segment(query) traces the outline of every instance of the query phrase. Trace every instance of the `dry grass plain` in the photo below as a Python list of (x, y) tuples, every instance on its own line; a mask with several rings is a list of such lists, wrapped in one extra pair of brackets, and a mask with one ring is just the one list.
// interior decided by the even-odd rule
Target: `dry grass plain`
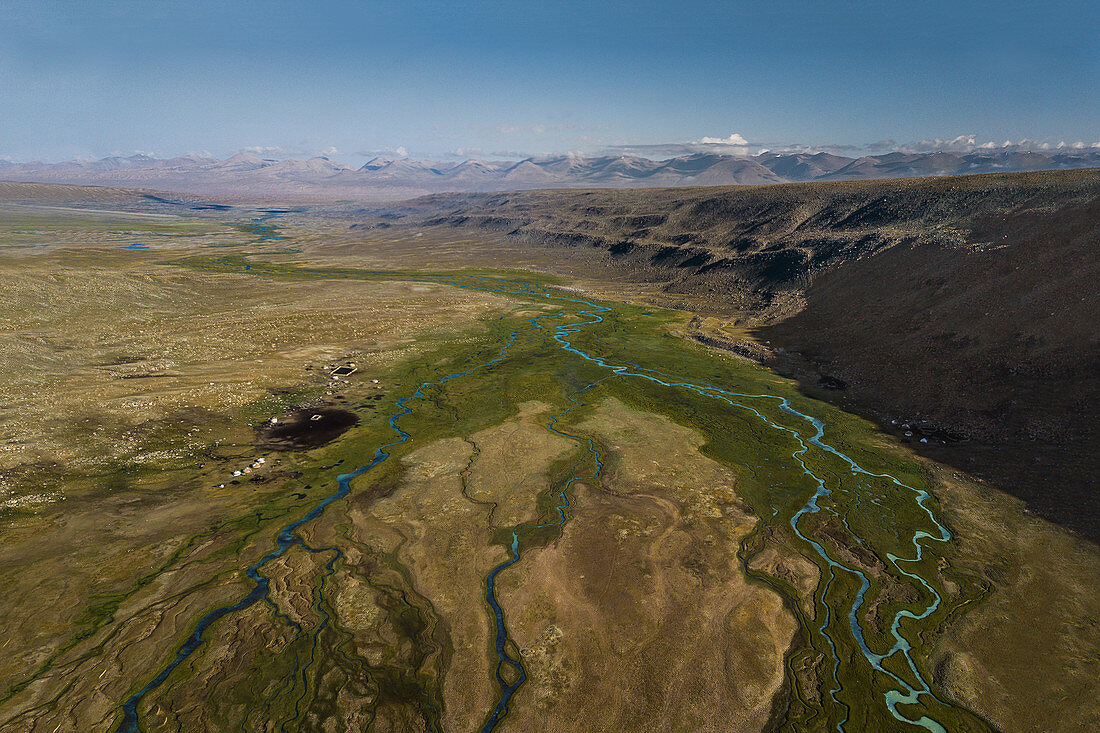
[[(302, 471), (298, 456), (268, 452), (257, 446), (252, 426), (299, 403), (317, 399), (339, 402), (324, 364), (355, 361), (362, 375), (383, 375), (394, 363), (414, 357), (436, 339), (473, 329), (480, 319), (507, 312), (512, 306), (496, 296), (419, 283), (342, 281), (268, 283), (246, 275), (217, 275), (157, 264), (165, 255), (202, 250), (189, 230), (152, 252), (115, 249), (127, 243), (149, 241), (149, 233), (120, 230), (117, 222), (82, 224), (77, 215), (51, 213), (34, 221), (6, 219), (0, 229), (0, 473), (3, 586), (10, 601), (0, 609), (6, 629), (0, 685), (7, 690), (48, 664), (51, 668), (20, 696), (24, 703), (5, 709), (8, 729), (33, 721), (86, 731), (112, 719), (120, 697), (134, 679), (111, 676), (111, 667), (139, 676), (161, 662), (144, 651), (136, 661), (120, 657), (136, 638), (171, 640), (211, 598), (229, 598), (240, 586), (233, 577), (241, 532), (225, 528), (251, 516), (249, 533), (261, 527), (260, 515), (281, 516), (295, 507), (283, 506)], [(67, 700), (82, 701), (40, 717), (40, 704), (51, 708), (62, 676)], [(266, 455), (265, 466), (235, 480), (232, 474)], [(206, 597), (179, 593), (208, 583), (217, 579)], [(230, 231), (216, 245), (248, 242)]]
[[(777, 595), (748, 581), (737, 558), (737, 548), (757, 522), (737, 497), (737, 473), (699, 453), (704, 438), (659, 416), (635, 411), (614, 400), (600, 403), (576, 430), (595, 437), (609, 451), (609, 470), (602, 484), (586, 485), (576, 495), (577, 510), (558, 541), (536, 552), (507, 577), (500, 590), (515, 640), (528, 664), (529, 683), (517, 697), (515, 717), (505, 721), (504, 730), (578, 730), (608, 731), (644, 729), (657, 719), (670, 730), (724, 731), (762, 729), (768, 723), (774, 698), (783, 682), (783, 660), (797, 626)], [(617, 702), (595, 715), (610, 699)]]

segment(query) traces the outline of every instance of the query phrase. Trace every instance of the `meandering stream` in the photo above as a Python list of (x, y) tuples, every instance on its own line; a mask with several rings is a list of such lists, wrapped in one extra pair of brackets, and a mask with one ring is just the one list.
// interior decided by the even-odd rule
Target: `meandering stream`
[[(193, 632), (154, 678), (124, 702), (120, 733), (140, 732), (138, 709), (144, 698), (163, 684), (175, 669), (204, 643), (207, 629), (219, 619), (269, 599), (269, 579), (262, 574), (264, 567), (297, 546), (311, 552), (334, 552), (333, 558), (326, 564), (326, 575), (331, 574), (341, 552), (336, 548), (309, 548), (296, 531), (322, 514), (328, 506), (348, 495), (352, 479), (368, 472), (390, 457), (389, 450), (413, 438), (399, 424), (430, 388), (486, 370), (503, 361), (522, 334), (543, 330), (564, 350), (607, 371), (607, 375), (584, 386), (568, 397), (571, 407), (548, 420), (547, 429), (585, 445), (592, 472), (571, 477), (556, 494), (555, 519), (547, 524), (513, 530), (509, 557), (491, 570), (486, 579), (485, 598), (495, 623), (495, 645), (498, 661), (496, 674), (501, 693), (482, 730), (491, 732), (507, 714), (508, 704), (527, 676), (521, 660), (508, 655), (509, 636), (505, 615), (495, 595), (498, 576), (522, 558), (522, 532), (567, 522), (570, 488), (580, 480), (598, 481), (604, 464), (592, 439), (563, 432), (556, 424), (570, 412), (583, 404), (578, 398), (601, 381), (617, 378), (642, 379), (673, 389), (683, 389), (748, 412), (769, 428), (788, 435), (798, 447), (790, 456), (817, 489), (790, 520), (790, 526), (825, 562), (830, 572), (818, 602), (823, 607), (823, 621), (818, 630), (833, 651), (833, 675), (835, 686), (828, 693), (838, 705), (840, 659), (830, 630), (831, 618), (845, 616), (867, 663), (896, 683), (897, 688), (886, 692), (884, 703), (895, 719), (939, 733), (944, 733), (943, 725), (925, 716), (911, 720), (898, 707), (918, 702), (922, 696), (933, 694), (912, 656), (912, 647), (900, 629), (904, 620), (915, 621), (926, 617), (937, 610), (942, 599), (932, 585), (910, 567), (921, 561), (926, 542), (945, 542), (951, 537), (926, 504), (930, 494), (906, 485), (895, 477), (865, 470), (852, 458), (824, 441), (825, 423), (794, 408), (786, 398), (772, 394), (748, 394), (591, 353), (575, 345), (570, 337), (602, 322), (612, 308), (541, 287), (490, 278), (476, 278), (477, 284), (432, 278), (436, 282), (464, 288), (546, 299), (567, 306), (556, 314), (531, 317), (528, 327), (511, 332), (495, 358), (433, 381), (427, 381), (396, 402), (399, 411), (388, 419), (396, 438), (377, 448), (370, 463), (337, 478), (337, 488), (299, 519), (285, 526), (277, 535), (275, 548), (244, 571), (254, 585), (248, 594), (236, 602), (211, 611), (197, 621)], [(834, 492), (805, 460), (812, 447), (825, 452), (847, 466), (851, 478), (880, 478), (909, 493), (928, 519), (930, 531), (918, 530), (912, 534), (912, 556), (886, 555), (896, 570), (921, 586), (933, 600), (921, 612), (899, 611), (891, 622), (892, 647), (883, 651), (871, 650), (858, 615), (871, 581), (863, 570), (834, 557), (820, 541), (802, 530), (803, 519), (822, 510), (818, 502)], [(828, 593), (837, 573), (849, 574), (859, 582), (860, 589), (852, 601), (842, 605)], [(760, 401), (770, 403), (807, 427), (805, 433), (777, 422), (760, 410)], [(914, 684), (884, 667), (885, 660), (899, 656), (913, 675)], [(845, 719), (836, 726), (843, 731)], [(323, 625), (329, 619), (322, 611)]]

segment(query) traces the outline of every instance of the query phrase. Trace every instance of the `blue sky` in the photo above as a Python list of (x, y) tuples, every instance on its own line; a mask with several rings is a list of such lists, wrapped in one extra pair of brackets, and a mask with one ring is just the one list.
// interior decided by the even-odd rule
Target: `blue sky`
[(69, 2), (0, 0), (0, 158), (54, 160), (143, 151), (162, 156), (202, 151), (221, 157), (248, 148), (272, 157), (330, 154), (351, 161), (383, 150), (433, 158), (614, 150), (671, 154), (705, 138), (729, 139), (731, 149), (801, 145), (867, 151), (963, 136), (955, 145), (1024, 140), (1100, 141), (1100, 2), (847, 1), (693, 2), (525, 2), (396, 2), (116, 1)]

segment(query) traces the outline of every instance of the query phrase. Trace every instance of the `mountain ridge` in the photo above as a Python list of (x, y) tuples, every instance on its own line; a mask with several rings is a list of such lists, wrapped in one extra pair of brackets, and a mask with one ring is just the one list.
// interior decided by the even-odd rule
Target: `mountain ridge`
[(383, 200), (407, 199), (426, 194), (482, 192), (552, 188), (641, 188), (778, 184), (795, 182), (858, 180), (1088, 168), (1100, 166), (1100, 149), (1024, 151), (1014, 149), (968, 152), (892, 153), (854, 158), (827, 153), (793, 153), (767, 152), (754, 156), (699, 153), (657, 160), (627, 154), (586, 156), (571, 154), (529, 157), (519, 160), (490, 161), (472, 158), (455, 162), (376, 157), (357, 168), (325, 157), (273, 160), (242, 152), (222, 160), (201, 156), (181, 156), (162, 160), (145, 154), (113, 156), (94, 161), (74, 160), (57, 163), (0, 161), (0, 179), (17, 182), (139, 187), (184, 193), (336, 199), (373, 198)]

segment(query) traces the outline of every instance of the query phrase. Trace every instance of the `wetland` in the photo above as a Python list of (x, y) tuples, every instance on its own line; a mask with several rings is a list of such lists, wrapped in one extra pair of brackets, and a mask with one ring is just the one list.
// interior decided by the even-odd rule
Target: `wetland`
[(554, 265), (551, 252), (435, 231), (350, 232), (337, 211), (298, 206), (155, 200), (125, 193), (68, 191), (0, 222), (0, 371), (3, 618), (8, 628), (0, 670), (0, 731), (380, 730), (897, 730), (1091, 730), (1097, 721), (1099, 555), (1094, 545), (1026, 511), (1019, 499), (921, 455), (866, 420), (804, 393), (796, 382), (736, 353), (691, 339), (694, 310), (652, 291)]

